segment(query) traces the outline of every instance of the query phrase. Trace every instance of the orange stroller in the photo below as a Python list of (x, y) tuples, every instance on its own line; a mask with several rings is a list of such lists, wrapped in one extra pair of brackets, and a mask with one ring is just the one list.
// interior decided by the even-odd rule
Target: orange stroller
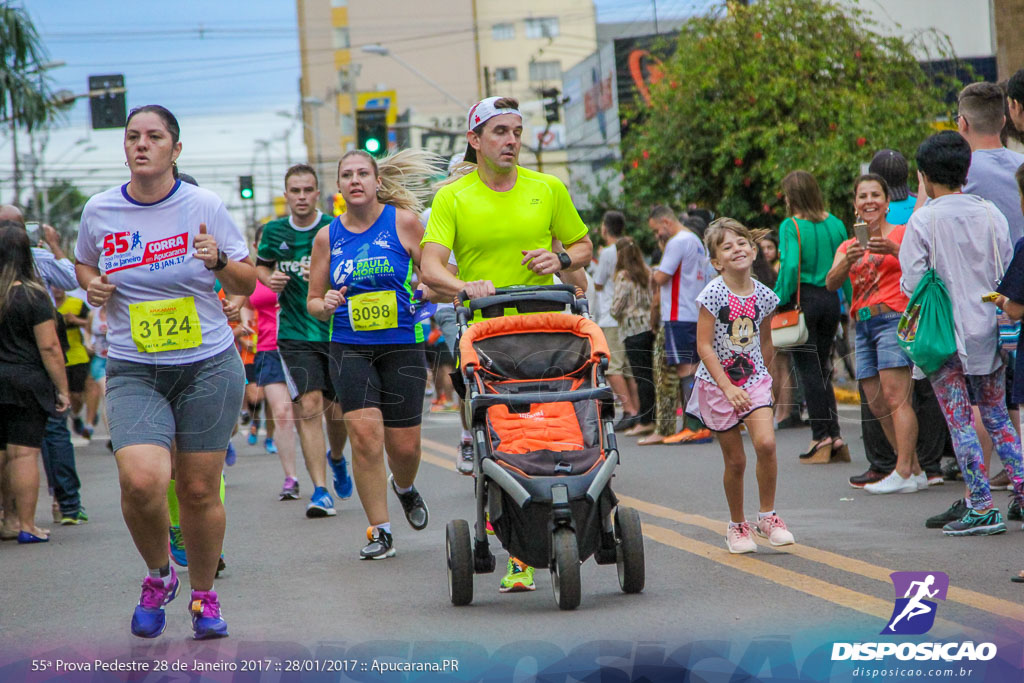
[[(602, 330), (588, 317), (587, 303), (572, 286), (507, 288), (458, 308), (460, 372), (465, 391), (464, 418), (473, 435), (476, 518), (472, 539), (468, 522), (456, 519), (446, 526), (446, 553), (450, 599), (457, 606), (472, 602), (474, 573), (493, 573), (496, 559), (489, 549), (486, 527), (489, 518), (497, 539), (509, 553), (534, 567), (550, 569), (555, 600), (561, 609), (573, 610), (581, 601), (580, 564), (593, 555), (598, 564), (617, 564), (620, 588), (629, 594), (642, 591), (645, 579), (643, 536), (638, 512), (619, 504), (609, 484), (620, 458), (613, 429), (614, 395), (605, 378), (609, 353)], [(480, 310), (485, 319), (468, 326), (468, 322)]]

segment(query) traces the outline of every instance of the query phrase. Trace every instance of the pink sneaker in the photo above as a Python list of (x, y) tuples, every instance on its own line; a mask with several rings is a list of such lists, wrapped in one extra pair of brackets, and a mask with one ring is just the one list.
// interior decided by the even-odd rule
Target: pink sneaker
[(772, 546), (781, 546), (795, 543), (794, 535), (787, 529), (786, 525), (777, 514), (772, 514), (771, 516), (759, 519), (753, 529), (755, 533), (764, 538), (768, 539)]
[(745, 521), (738, 526), (729, 525), (726, 536), (727, 547), (732, 554), (741, 554), (755, 552), (757, 551), (757, 547), (751, 535), (751, 525)]

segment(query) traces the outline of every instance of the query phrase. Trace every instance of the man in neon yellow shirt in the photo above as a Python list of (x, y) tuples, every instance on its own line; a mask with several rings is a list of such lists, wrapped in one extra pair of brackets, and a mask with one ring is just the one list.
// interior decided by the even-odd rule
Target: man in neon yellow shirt
[[(516, 99), (491, 96), (469, 109), (466, 161), (477, 166), (440, 189), (433, 200), (429, 221), (422, 242), (421, 266), (423, 281), (437, 293), (452, 298), (464, 289), (471, 299), (492, 295), (496, 287), (552, 284), (554, 273), (570, 274), (591, 262), (593, 250), (587, 227), (579, 216), (563, 183), (558, 178), (517, 166), (523, 125)], [(500, 585), (501, 592), (534, 591), (533, 569), (510, 557), (507, 572)], [(453, 256), (458, 265), (458, 275), (448, 270), (449, 258)], [(559, 242), (566, 251), (554, 251)]]

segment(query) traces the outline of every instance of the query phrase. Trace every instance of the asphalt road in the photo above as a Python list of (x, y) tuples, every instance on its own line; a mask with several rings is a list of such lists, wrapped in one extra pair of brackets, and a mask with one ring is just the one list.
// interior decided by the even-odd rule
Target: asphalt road
[[(874, 496), (849, 488), (846, 479), (866, 468), (854, 413), (844, 410), (844, 426), (854, 457), (850, 464), (803, 465), (795, 457), (809, 442), (808, 429), (778, 432), (779, 476), (777, 507), (796, 537), (797, 545), (775, 549), (761, 542), (756, 555), (730, 556), (723, 543), (728, 510), (721, 487), (721, 456), (717, 445), (637, 447), (634, 439), (622, 438), (622, 463), (611, 485), (623, 504), (639, 509), (645, 532), (647, 582), (641, 595), (621, 593), (614, 568), (588, 561), (582, 566), (583, 598), (578, 610), (561, 613), (554, 603), (548, 571), (538, 569), (535, 593), (501, 595), (497, 589), (506, 554), (498, 548), (499, 568), (495, 575), (476, 575), (473, 605), (455, 608), (448, 601), (444, 551), (445, 522), (473, 516), (471, 480), (453, 471), (458, 425), (455, 415), (430, 415), (424, 422), (424, 458), (417, 484), (431, 509), (429, 528), (416, 533), (407, 526), (396, 498), (390, 501), (397, 556), (377, 563), (358, 560), (367, 522), (356, 497), (339, 503), (335, 518), (305, 519), (310, 480), (300, 477), (305, 501), (278, 502), (282, 475), (277, 458), (237, 437), (238, 463), (227, 471), (227, 573), (216, 582), (232, 637), (205, 643), (192, 643), (185, 596), (168, 606), (168, 631), (152, 642), (131, 637), (127, 629), (144, 570), (121, 517), (115, 465), (99, 437), (77, 449), (83, 496), (92, 521), (79, 527), (54, 527), (50, 544), (34, 546), (0, 545), (0, 680), (69, 680), (54, 670), (57, 661), (151, 662), (180, 669), (178, 675), (138, 674), (131, 680), (385, 680), (456, 679), (527, 680), (542, 670), (547, 680), (566, 680), (567, 674), (600, 670), (624, 674), (601, 680), (673, 677), (685, 666), (703, 674), (701, 680), (728, 680), (739, 669), (768, 681), (803, 677), (835, 640), (876, 641), (893, 609), (892, 571), (941, 571), (949, 575), (950, 590), (928, 639), (994, 640), (1019, 674), (1024, 630), (1023, 586), (1009, 581), (1024, 565), (1020, 524), (998, 537), (950, 538), (923, 526), (924, 518), (946, 509), (963, 489), (950, 483), (911, 495)], [(414, 662), (456, 659), (459, 673), (381, 673), (372, 662)], [(757, 512), (753, 457), (748, 442), (747, 514)], [(197, 673), (196, 660), (236, 666), (230, 673)], [(809, 680), (852, 680), (847, 661), (842, 674), (811, 672)], [(661, 662), (650, 673), (639, 664)], [(41, 497), (40, 518), (49, 510)]]

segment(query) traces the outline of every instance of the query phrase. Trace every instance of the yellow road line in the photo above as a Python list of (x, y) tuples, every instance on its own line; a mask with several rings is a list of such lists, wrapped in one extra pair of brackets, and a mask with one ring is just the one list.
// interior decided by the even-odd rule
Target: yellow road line
[[(851, 590), (748, 557), (726, 554), (719, 548), (647, 523), (643, 525), (645, 535), (654, 540), (757, 575), (783, 585), (791, 584), (765, 576), (765, 568), (816, 582), (814, 589), (820, 589), (819, 584), (829, 587), (827, 592), (812, 592), (803, 588), (793, 587), (831, 602), (886, 619), (892, 611), (891, 602)], [(797, 543), (777, 550), (848, 572), (890, 584), (890, 575), (893, 570), (825, 550)], [(950, 586), (946, 601), (956, 602), (969, 607), (1024, 623), (1024, 606), (979, 592)], [(632, 507), (648, 515), (706, 529), (720, 534), (724, 527), (722, 521), (682, 511), (621, 494), (616, 494), (622, 504)], [(451, 446), (424, 438), (421, 443), (432, 451), (452, 454), (444, 456), (423, 452), (422, 459), (435, 466), (454, 471), (455, 452)], [(666, 536), (663, 532), (674, 534), (687, 542), (687, 547), (665, 542), (665, 538), (676, 540), (674, 536)], [(860, 608), (866, 601), (885, 605), (884, 610), (875, 605), (875, 612)], [(853, 605), (828, 596), (847, 596), (856, 596)], [(755, 572), (745, 567), (755, 566), (744, 563), (752, 560), (759, 569)], [(659, 536), (647, 532), (654, 528)], [(738, 565), (728, 560), (740, 560)]]
[[(645, 522), (643, 529), (645, 536), (657, 542), (707, 559), (825, 601), (881, 619), (884, 623), (892, 614), (893, 602), (859, 592), (760, 560), (750, 555), (732, 555), (721, 548), (691, 538), (668, 529)], [(946, 637), (970, 631), (981, 635), (978, 631), (944, 619), (936, 619), (932, 634), (939, 637)]]
[[(893, 570), (825, 550), (798, 543), (778, 550), (844, 571), (890, 584), (890, 575)], [(957, 602), (967, 606), (1018, 621), (1024, 623), (1024, 606), (975, 591), (951, 586), (947, 594), (947, 601)], [(724, 522), (699, 515), (684, 513), (674, 509), (627, 496), (616, 494), (622, 503), (650, 515), (690, 525), (701, 527), (717, 533), (724, 533)]]

